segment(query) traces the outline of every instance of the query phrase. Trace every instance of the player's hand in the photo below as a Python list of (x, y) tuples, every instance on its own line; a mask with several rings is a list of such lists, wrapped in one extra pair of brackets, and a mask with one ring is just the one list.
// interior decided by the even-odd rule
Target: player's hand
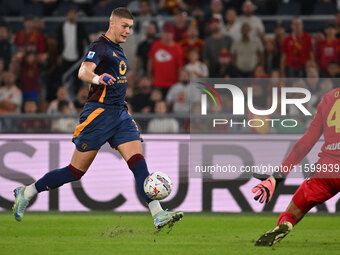
[(267, 202), (265, 203), (269, 203), (273, 195), (275, 189), (276, 181), (274, 177), (266, 175), (257, 174), (253, 174), (254, 177), (259, 179), (263, 181), (259, 183), (259, 184), (254, 187), (253, 186), (252, 192), (255, 193), (254, 199), (257, 200), (259, 200), (260, 203)]
[(99, 79), (99, 83), (103, 85), (107, 85), (110, 86), (114, 85), (114, 84), (116, 80), (114, 77), (109, 74), (105, 73), (104, 73), (100, 75)]

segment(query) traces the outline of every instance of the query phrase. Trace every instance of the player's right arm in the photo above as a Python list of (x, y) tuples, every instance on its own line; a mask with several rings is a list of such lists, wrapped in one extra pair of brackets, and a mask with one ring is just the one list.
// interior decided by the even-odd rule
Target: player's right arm
[[(83, 81), (87, 83), (99, 85), (113, 85), (116, 80), (114, 77), (109, 74), (105, 73), (98, 75), (94, 72), (96, 67), (96, 64), (92, 62), (85, 62), (87, 61), (83, 62), (79, 70), (78, 74), (78, 78)], [(104, 77), (106, 76), (110, 78), (107, 82), (104, 81)]]

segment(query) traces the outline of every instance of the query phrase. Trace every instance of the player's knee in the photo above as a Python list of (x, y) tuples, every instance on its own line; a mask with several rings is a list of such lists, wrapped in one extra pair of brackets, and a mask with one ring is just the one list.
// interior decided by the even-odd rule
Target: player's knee
[(127, 162), (128, 165), (130, 169), (133, 169), (139, 162), (144, 161), (145, 161), (145, 159), (143, 155), (139, 153), (135, 154), (131, 157), (130, 158)]
[(71, 173), (77, 180), (81, 179), (81, 177), (86, 173), (76, 168), (70, 164), (69, 163), (68, 169)]

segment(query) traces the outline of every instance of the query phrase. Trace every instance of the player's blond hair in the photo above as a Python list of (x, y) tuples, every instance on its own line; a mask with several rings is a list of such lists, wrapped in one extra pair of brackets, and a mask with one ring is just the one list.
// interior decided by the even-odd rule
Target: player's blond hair
[(110, 16), (110, 20), (114, 18), (112, 17), (124, 18), (133, 20), (134, 18), (130, 11), (126, 8), (124, 7), (120, 7), (115, 9), (114, 9), (111, 14)]

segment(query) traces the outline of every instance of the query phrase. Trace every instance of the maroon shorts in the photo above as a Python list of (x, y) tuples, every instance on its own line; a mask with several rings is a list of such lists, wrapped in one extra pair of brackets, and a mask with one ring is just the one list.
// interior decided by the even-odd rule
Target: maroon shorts
[(297, 207), (302, 211), (307, 212), (313, 207), (326, 201), (331, 198), (335, 195), (340, 191), (340, 179), (329, 179), (313, 178), (303, 182), (295, 193), (292, 200)]
[[(308, 180), (308, 179), (303, 182), (295, 193), (292, 200), (297, 207), (302, 211), (307, 212), (313, 207), (326, 201), (331, 198), (335, 195), (340, 191), (340, 179), (338, 174), (330, 173), (332, 174), (315, 173), (312, 178)], [(319, 160), (317, 164), (340, 164), (332, 160), (326, 159), (324, 158)]]

